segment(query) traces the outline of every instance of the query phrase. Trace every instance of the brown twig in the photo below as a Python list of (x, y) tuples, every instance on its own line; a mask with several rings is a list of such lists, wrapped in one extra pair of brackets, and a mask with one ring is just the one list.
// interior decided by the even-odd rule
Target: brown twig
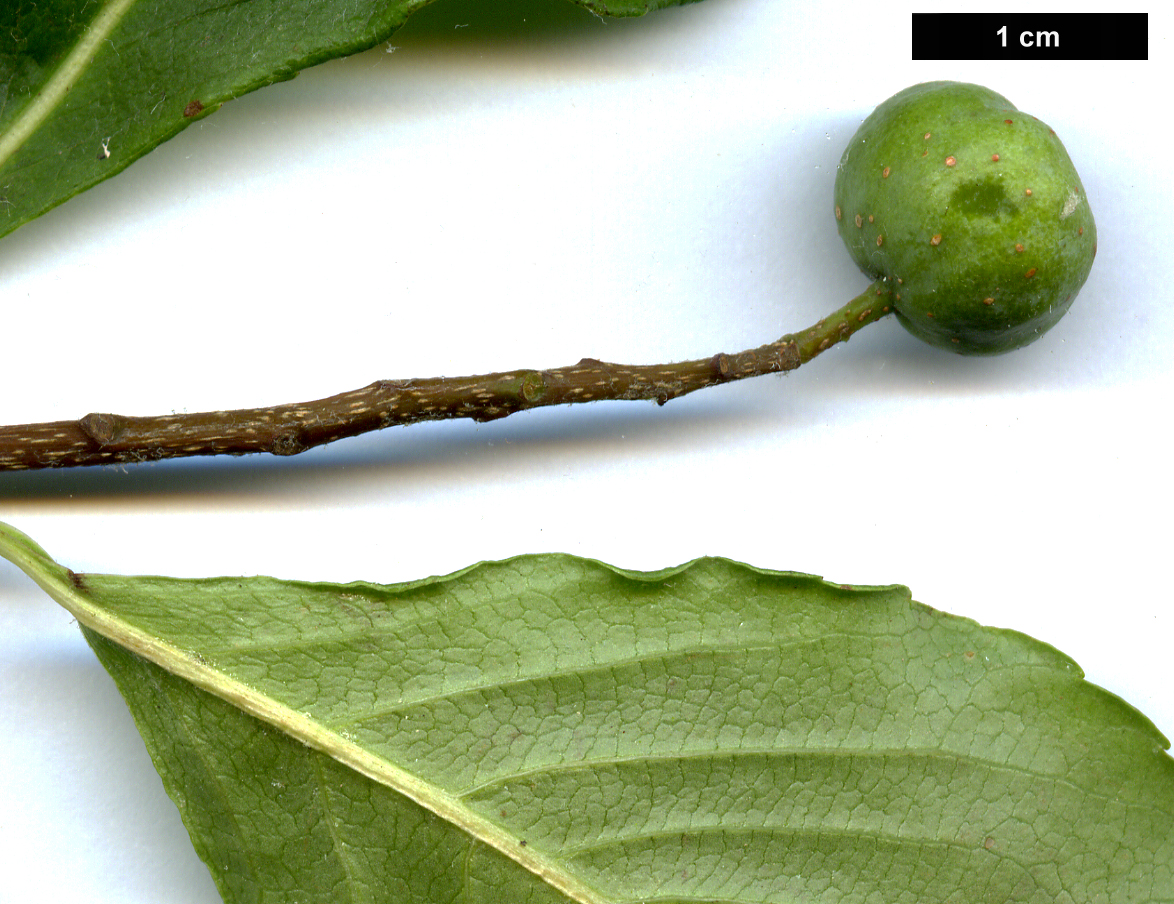
[(794, 369), (890, 311), (888, 287), (880, 280), (831, 316), (807, 329), (754, 349), (665, 365), (618, 365), (587, 358), (574, 365), (550, 370), (520, 370), (467, 377), (380, 381), (363, 388), (311, 402), (252, 409), (142, 417), (91, 412), (78, 420), (0, 427), (0, 471), (130, 463), (191, 456), (264, 452), (291, 456), (313, 447), (382, 428), (428, 420), (466, 418), (485, 422), (534, 407), (605, 400), (652, 400), (660, 404), (708, 386)]

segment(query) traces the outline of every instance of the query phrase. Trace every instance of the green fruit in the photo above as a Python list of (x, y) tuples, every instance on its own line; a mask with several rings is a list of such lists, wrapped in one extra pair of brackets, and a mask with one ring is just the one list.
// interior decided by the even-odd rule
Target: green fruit
[(842, 156), (835, 184), (835, 213), (840, 234), (857, 264), (872, 278), (888, 278), (898, 318), (909, 331), (933, 345), (964, 354), (998, 354), (1030, 343), (1061, 319), (1089, 275), (1096, 249), (1096, 231), (1085, 190), (1063, 145), (1047, 125), (1021, 112), (1002, 96), (980, 86), (953, 82), (933, 82), (912, 86), (884, 102), (864, 121)]

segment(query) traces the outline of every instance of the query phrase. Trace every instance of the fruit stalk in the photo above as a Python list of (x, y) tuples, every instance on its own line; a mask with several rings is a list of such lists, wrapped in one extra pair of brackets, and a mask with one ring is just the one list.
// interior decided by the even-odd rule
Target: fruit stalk
[(659, 404), (713, 385), (795, 369), (891, 311), (888, 281), (880, 279), (829, 317), (808, 328), (765, 345), (735, 353), (660, 365), (622, 365), (586, 358), (574, 365), (548, 370), (524, 369), (476, 376), (378, 381), (366, 387), (315, 401), (270, 407), (141, 417), (92, 412), (77, 420), (0, 427), (0, 471), (134, 463), (180, 457), (261, 453), (288, 456), (341, 439), (384, 428), (423, 421), (467, 418), (486, 423), (529, 408), (607, 400), (651, 400)]

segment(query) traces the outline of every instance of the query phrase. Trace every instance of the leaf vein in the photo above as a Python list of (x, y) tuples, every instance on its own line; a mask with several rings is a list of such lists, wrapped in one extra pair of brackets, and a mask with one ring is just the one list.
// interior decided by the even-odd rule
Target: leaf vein
[(698, 761), (755, 757), (774, 758), (798, 757), (825, 758), (908, 758), (935, 759), (985, 768), (992, 772), (1001, 772), (1028, 777), (1058, 785), (1088, 799), (1123, 806), (1128, 809), (1151, 815), (1169, 817), (1171, 812), (1141, 801), (1123, 801), (1118, 793), (1104, 793), (1092, 788), (1083, 787), (1059, 773), (1047, 773), (964, 753), (956, 753), (944, 748), (889, 748), (845, 747), (841, 745), (836, 747), (717, 748), (662, 755), (656, 754), (592, 758), (546, 765), (500, 775), (453, 792), (464, 799), (482, 795), (493, 787), (533, 778), (551, 776), (580, 770), (640, 763), (673, 763), (688, 760)]
[(0, 139), (0, 168), (7, 162), (62, 101), (86, 69), (102, 42), (106, 40), (136, 0), (112, 0), (109, 4), (99, 12), (82, 36), (56, 70)]
[(353, 864), (346, 851), (346, 846), (338, 831), (338, 821), (331, 804), (331, 791), (325, 779), (322, 767), (322, 755), (314, 751), (311, 756), (315, 778), (318, 787), (316, 796), (319, 803), (319, 807), (331, 838), (332, 845), (341, 868), (346, 878), (346, 884), (349, 901), (353, 902), (357, 900), (356, 894), (358, 886), (355, 877)]
[(386, 707), (370, 709), (352, 719), (331, 721), (331, 727), (354, 726), (413, 708), (425, 707), (460, 696), (482, 693), (556, 679), (578, 677), (595, 672), (604, 672), (635, 665), (711, 653), (721, 655), (779, 651), (815, 643), (823, 637), (786, 644), (758, 645), (717, 645), (686, 647), (658, 651), (644, 655), (583, 663), (530, 675), (522, 675), (500, 680), (466, 685), (439, 693), (399, 701)]

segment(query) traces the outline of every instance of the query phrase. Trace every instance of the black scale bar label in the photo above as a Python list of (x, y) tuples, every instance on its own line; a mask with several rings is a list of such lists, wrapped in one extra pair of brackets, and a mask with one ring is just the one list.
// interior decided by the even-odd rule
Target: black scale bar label
[(912, 13), (912, 60), (992, 60), (1009, 59), (1102, 60), (1148, 60), (1148, 13)]

